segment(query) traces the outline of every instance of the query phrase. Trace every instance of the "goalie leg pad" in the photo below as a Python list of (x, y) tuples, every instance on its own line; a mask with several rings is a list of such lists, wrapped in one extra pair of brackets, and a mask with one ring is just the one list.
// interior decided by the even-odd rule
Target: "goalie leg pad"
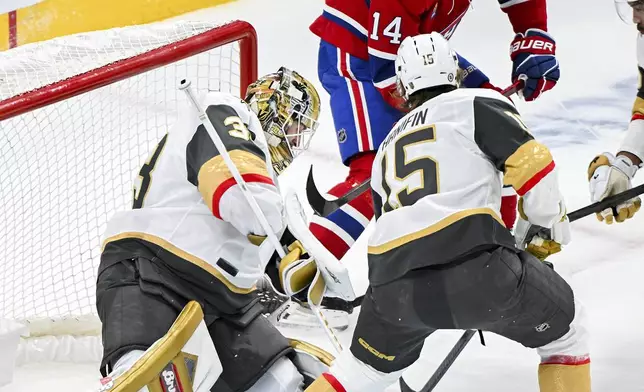
[(167, 391), (188, 392), (209, 392), (222, 372), (222, 365), (203, 319), (203, 312), (200, 305), (194, 301), (190, 301), (186, 306), (169, 329), (165, 335), (144, 352), (137, 350), (128, 353), (122, 356), (111, 373), (101, 381), (103, 385), (100, 392), (163, 392)]
[(321, 376), (324, 372), (328, 372), (330, 366), (334, 359), (333, 355), (332, 355), (323, 349), (310, 343), (295, 339), (289, 339), (289, 342), (295, 353), (291, 357), (292, 362), (297, 368), (299, 373), (303, 375), (305, 387), (309, 385), (316, 379)]
[(289, 229), (295, 237), (299, 239), (303, 246), (315, 260), (319, 271), (323, 276), (327, 286), (340, 297), (346, 300), (352, 300), (356, 297), (349, 276), (347, 268), (327, 249), (314, 237), (308, 227), (308, 221), (301, 202), (295, 191), (289, 191), (285, 198), (286, 213)]

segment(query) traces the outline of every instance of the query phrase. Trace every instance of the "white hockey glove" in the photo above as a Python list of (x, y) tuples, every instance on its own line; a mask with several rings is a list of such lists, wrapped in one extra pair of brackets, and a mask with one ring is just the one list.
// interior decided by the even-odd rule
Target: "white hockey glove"
[(518, 248), (526, 251), (532, 254), (540, 260), (543, 261), (549, 256), (561, 251), (561, 246), (569, 243), (571, 238), (570, 223), (566, 214), (566, 209), (562, 200), (560, 203), (560, 215), (555, 221), (552, 227), (548, 228), (530, 223), (529, 219), (523, 211), (522, 205), (523, 200), (519, 199), (519, 218), (516, 225), (515, 234), (515, 238)]
[[(593, 158), (588, 169), (588, 176), (590, 193), (592, 202), (597, 202), (609, 196), (617, 194), (627, 190), (631, 188), (631, 180), (638, 169), (627, 156), (615, 156), (609, 153), (605, 152)], [(641, 199), (637, 197), (614, 207), (606, 209), (596, 214), (599, 221), (603, 221), (610, 225), (613, 221), (622, 222), (634, 216), (641, 206)]]

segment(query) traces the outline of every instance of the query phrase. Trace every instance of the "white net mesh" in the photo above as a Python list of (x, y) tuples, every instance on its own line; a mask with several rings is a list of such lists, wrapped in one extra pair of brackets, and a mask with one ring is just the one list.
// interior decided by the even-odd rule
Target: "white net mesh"
[[(176, 119), (176, 108), (186, 97), (176, 89), (179, 79), (188, 78), (198, 91), (215, 90), (239, 94), (240, 80), (239, 44), (233, 43), (176, 61), (164, 66), (0, 122), (0, 318), (19, 319), (49, 318), (58, 319), (96, 314), (94, 301), (96, 273), (100, 256), (100, 241), (106, 222), (115, 211), (131, 206), (133, 179), (150, 151)], [(196, 37), (218, 28), (215, 23), (167, 22), (152, 25), (136, 26), (65, 37), (0, 53), (0, 101), (36, 89), (47, 92), (52, 87), (42, 87), (63, 80), (73, 84), (83, 83), (80, 74), (108, 69), (116, 63), (123, 66), (134, 56), (147, 54), (158, 47), (172, 51), (175, 42)]]

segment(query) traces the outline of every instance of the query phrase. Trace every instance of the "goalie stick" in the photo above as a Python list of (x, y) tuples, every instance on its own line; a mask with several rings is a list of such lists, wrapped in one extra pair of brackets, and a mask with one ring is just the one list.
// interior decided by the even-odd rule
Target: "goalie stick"
[[(313, 167), (311, 166), (307, 179), (306, 188), (307, 198), (312, 208), (316, 214), (325, 217), (329, 216), (332, 213), (370, 189), (370, 178), (366, 180), (354, 187), (347, 193), (341, 197), (333, 200), (327, 200), (319, 191), (315, 183), (313, 176)], [(520, 79), (501, 92), (504, 96), (509, 97), (521, 89), (523, 82)]]
[[(280, 258), (284, 258), (286, 254), (285, 248), (281, 244), (277, 235), (272, 229), (268, 221), (254, 197), (250, 192), (246, 183), (229, 154), (218, 133), (195, 94), (191, 87), (191, 82), (186, 79), (182, 79), (179, 84), (178, 89), (184, 92), (189, 102), (197, 112), (199, 118), (223, 159), (228, 169), (231, 173), (242, 191), (245, 198), (259, 222), (262, 228), (266, 233), (269, 241), (271, 242)], [(336, 335), (329, 326), (327, 321), (319, 308), (319, 303), (313, 303), (310, 295), (308, 295), (308, 302), (318, 321), (336, 350), (340, 352), (342, 348)], [(322, 279), (320, 284), (325, 287)], [(313, 287), (309, 287), (309, 293)]]

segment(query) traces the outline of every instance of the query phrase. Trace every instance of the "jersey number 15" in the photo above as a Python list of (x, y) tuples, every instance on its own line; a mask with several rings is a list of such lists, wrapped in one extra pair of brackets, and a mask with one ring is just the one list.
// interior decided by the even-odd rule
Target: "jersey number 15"
[[(439, 187), (438, 162), (428, 155), (421, 155), (420, 151), (423, 151), (422, 144), (436, 142), (435, 126), (431, 125), (408, 133), (394, 142), (394, 153), (389, 156), (385, 153), (381, 162), (382, 186), (385, 193), (383, 212), (389, 212), (396, 208), (412, 205), (425, 196), (438, 193)], [(388, 181), (387, 178), (393, 178), (393, 181)], [(415, 154), (411, 148), (415, 146)]]

